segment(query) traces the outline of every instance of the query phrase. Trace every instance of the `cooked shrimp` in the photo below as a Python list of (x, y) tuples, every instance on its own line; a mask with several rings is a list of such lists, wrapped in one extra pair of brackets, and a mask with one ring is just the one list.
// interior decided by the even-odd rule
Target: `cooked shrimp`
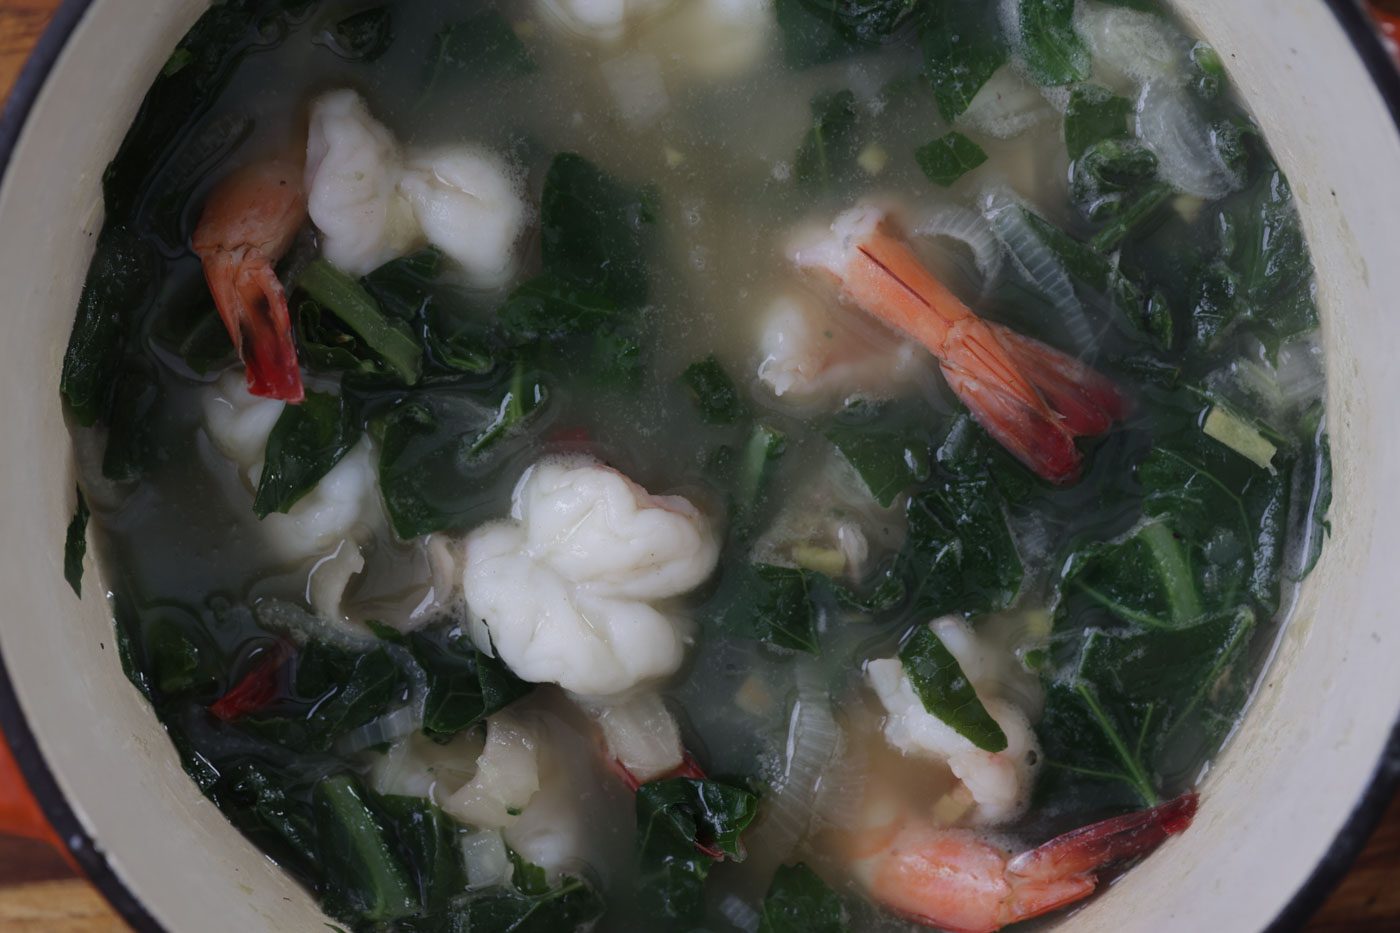
[(1078, 477), (1083, 458), (1073, 439), (1102, 433), (1126, 414), (1127, 402), (1111, 381), (1084, 363), (1040, 342), (980, 318), (923, 266), (908, 244), (891, 231), (883, 210), (861, 205), (838, 216), (831, 226), (832, 236), (794, 250), (793, 259), (799, 267), (823, 270), (837, 279), (843, 297), (891, 327), (919, 341), (937, 358), (949, 386), (988, 432), (1022, 462), (1043, 477), (1059, 484)]
[(286, 253), (307, 215), (301, 168), (278, 160), (257, 163), (232, 174), (217, 186), (207, 202), (193, 237), (193, 248), (202, 260), (205, 275), (219, 314), (246, 369), (247, 386), (252, 394), (298, 404), (305, 397), (285, 294), (273, 266)]
[(1015, 855), (971, 830), (945, 828), (906, 813), (856, 835), (850, 854), (854, 873), (873, 898), (891, 910), (915, 922), (957, 933), (991, 933), (1009, 924), (1035, 917), (1082, 899), (1095, 890), (1098, 870), (1147, 854), (1168, 837), (1188, 828), (1198, 807), (1194, 791), (1147, 810), (1101, 821), (1061, 835), (1034, 849)]

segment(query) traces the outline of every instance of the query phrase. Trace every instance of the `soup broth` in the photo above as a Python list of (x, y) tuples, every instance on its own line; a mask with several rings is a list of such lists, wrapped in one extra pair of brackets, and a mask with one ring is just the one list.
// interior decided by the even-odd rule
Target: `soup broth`
[[(1188, 824), (1197, 786), (1238, 716), (1325, 534), (1330, 485), (1314, 280), (1287, 184), (1213, 50), (1151, 4), (708, 0), (361, 3), (228, 0), (211, 8), (172, 55), (105, 178), (107, 220), (90, 270), (62, 382), (80, 468), (80, 538), (88, 510), (128, 675), (154, 706), (191, 776), (240, 829), (356, 930), (848, 930), (999, 926), (1041, 911), (930, 884), (902, 851), (958, 843), (949, 864), (1033, 848), (1080, 826), (1140, 816), (1165, 835)], [(216, 301), (221, 261), (276, 269), (281, 285)], [(295, 342), (284, 403), (246, 390), (281, 338)], [(220, 213), (217, 198), (270, 163), (275, 183)], [(295, 188), (293, 218), (280, 249), (264, 233), (274, 200)], [(879, 293), (859, 291), (863, 256), (889, 276)], [(290, 325), (263, 316), (285, 293)]]

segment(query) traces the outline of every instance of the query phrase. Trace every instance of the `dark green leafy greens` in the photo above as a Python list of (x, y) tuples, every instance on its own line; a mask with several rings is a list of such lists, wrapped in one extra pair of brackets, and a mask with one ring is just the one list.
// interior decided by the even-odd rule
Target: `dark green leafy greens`
[(711, 424), (734, 424), (746, 415), (746, 407), (737, 387), (716, 358), (712, 355), (692, 364), (683, 371), (681, 379), (690, 391), (697, 407), (705, 421)]
[(427, 687), (423, 718), (423, 729), (429, 736), (443, 740), (482, 721), (488, 716), (527, 694), (532, 687), (514, 676), (501, 661), (476, 649), (457, 627), (450, 625), (434, 629), (418, 630), (407, 636), (407, 644), (414, 658), (426, 673)]
[(1088, 48), (1074, 27), (1074, 0), (1016, 0), (1016, 23), (1019, 29), (1018, 41), (1022, 58), (1030, 77), (1042, 86), (1057, 86), (1085, 80), (1089, 77), (1092, 63)]
[(925, 176), (932, 182), (942, 187), (949, 187), (964, 175), (984, 163), (988, 157), (983, 149), (962, 133), (953, 131), (915, 150), (915, 158)]
[(798, 149), (794, 163), (794, 175), (797, 182), (804, 189), (815, 191), (829, 190), (853, 174), (861, 142), (857, 129), (857, 117), (854, 94), (849, 90), (818, 94), (811, 102), (811, 126)]
[(386, 316), (376, 301), (362, 285), (323, 259), (318, 258), (307, 265), (297, 280), (298, 287), (323, 308), (331, 313), (352, 332), (403, 382), (411, 385), (419, 380), (422, 370), (422, 348), (402, 321)]
[(931, 626), (920, 625), (900, 649), (899, 657), (904, 671), (926, 711), (951, 727), (982, 750), (994, 753), (1007, 749), (1007, 739), (1002, 729), (987, 711), (958, 662)]
[(425, 85), (424, 98), (440, 93), (446, 85), (467, 80), (498, 80), (525, 75), (535, 70), (536, 65), (528, 50), (503, 16), (495, 10), (485, 10), (462, 20), (446, 25), (436, 34)]
[(637, 790), (637, 851), (639, 863), (639, 894), (645, 914), (664, 927), (695, 921), (701, 912), (704, 884), (713, 865), (720, 860), (741, 861), (745, 855), (739, 837), (756, 816), (757, 798), (749, 791), (711, 779), (669, 778), (646, 783)]
[(254, 512), (261, 518), (273, 512), (286, 512), (321, 480), (357, 442), (362, 432), (357, 414), (344, 395), (307, 392), (301, 405), (286, 405), (268, 437), (264, 463), (253, 505)]
[(910, 26), (916, 24), (923, 12), (922, 4), (909, 0), (776, 0), (776, 16), (782, 34), (786, 61), (795, 67), (803, 68), (832, 61), (886, 44)]
[(848, 913), (840, 897), (803, 863), (780, 866), (775, 873), (762, 906), (758, 933), (846, 933), (850, 930)]
[(577, 154), (563, 153), (554, 158), (547, 175), (541, 202), (541, 246), (544, 269), (557, 280), (627, 308), (645, 304), (649, 290), (649, 243), (658, 213), (654, 193), (631, 188)]
[(925, 433), (915, 428), (902, 425), (887, 427), (880, 423), (864, 424), (838, 423), (826, 430), (826, 436), (860, 475), (875, 501), (885, 507), (891, 506), (899, 494), (930, 477), (932, 466), (928, 439)]
[(90, 515), (85, 499), (80, 488), (76, 493), (76, 504), (74, 513), (67, 527), (65, 538), (64, 557), (64, 576), (76, 595), (81, 597), (81, 589), (84, 560), (87, 548), (86, 537), (87, 527)]
[(965, 112), (972, 100), (992, 75), (1009, 61), (1010, 54), (997, 19), (996, 4), (973, 2), (966, 0), (931, 0), (926, 4), (927, 16), (921, 35), (925, 76), (932, 87), (937, 105), (944, 120), (950, 122)]

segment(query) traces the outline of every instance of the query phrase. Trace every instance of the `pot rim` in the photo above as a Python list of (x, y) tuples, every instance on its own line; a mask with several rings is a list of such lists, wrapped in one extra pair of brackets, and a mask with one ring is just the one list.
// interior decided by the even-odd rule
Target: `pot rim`
[[(167, 933), (117, 872), (99, 842), (90, 834), (59, 787), (27, 721), (0, 650), (0, 728), (30, 790), (56, 832), (86, 876), (124, 920), (138, 933)], [(1400, 788), (1400, 720), (1399, 716), (1375, 764), (1370, 782), (1317, 866), (1267, 927), (1265, 933), (1281, 933), (1299, 929), (1316, 913), (1356, 860)], [(15, 147), (38, 96), (69, 38), (94, 0), (63, 0), (22, 68), (0, 114), (0, 184), (4, 179)], [(1400, 72), (1360, 0), (1325, 0), (1365, 67), (1400, 131)]]

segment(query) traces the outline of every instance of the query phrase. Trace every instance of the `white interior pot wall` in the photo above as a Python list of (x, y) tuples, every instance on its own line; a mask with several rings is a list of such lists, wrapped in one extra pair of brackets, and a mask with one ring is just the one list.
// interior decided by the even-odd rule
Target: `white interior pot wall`
[[(1331, 424), (1337, 481), (1333, 539), (1246, 723), (1205, 786), (1201, 816), (1193, 828), (1064, 925), (1065, 929), (1104, 931), (1174, 929), (1249, 930), (1264, 926), (1312, 870), (1364, 788), (1400, 705), (1400, 643), (1387, 624), (1400, 584), (1400, 507), (1385, 468), (1400, 461), (1389, 400), (1400, 397), (1400, 319), (1386, 315), (1386, 296), (1399, 295), (1400, 138), (1369, 78), (1328, 10), (1315, 0), (1182, 0), (1176, 5), (1222, 53), (1294, 184), (1320, 275), (1330, 355)], [(99, 0), (76, 32), (38, 102), (0, 194), (0, 318), (7, 338), (0, 346), (0, 434), (6, 445), (0, 460), (0, 584), (7, 596), (0, 614), (0, 645), (20, 700), (62, 789), (136, 895), (172, 931), (320, 930), (320, 918), (308, 897), (238, 835), (189, 782), (152, 714), (120, 673), (100, 585), (89, 567), (86, 599), (78, 602), (62, 581), (62, 533), (73, 503), (71, 456), (58, 402), (59, 367), (93, 234), (100, 223), (100, 175), (168, 52), (205, 4), (199, 0)]]

